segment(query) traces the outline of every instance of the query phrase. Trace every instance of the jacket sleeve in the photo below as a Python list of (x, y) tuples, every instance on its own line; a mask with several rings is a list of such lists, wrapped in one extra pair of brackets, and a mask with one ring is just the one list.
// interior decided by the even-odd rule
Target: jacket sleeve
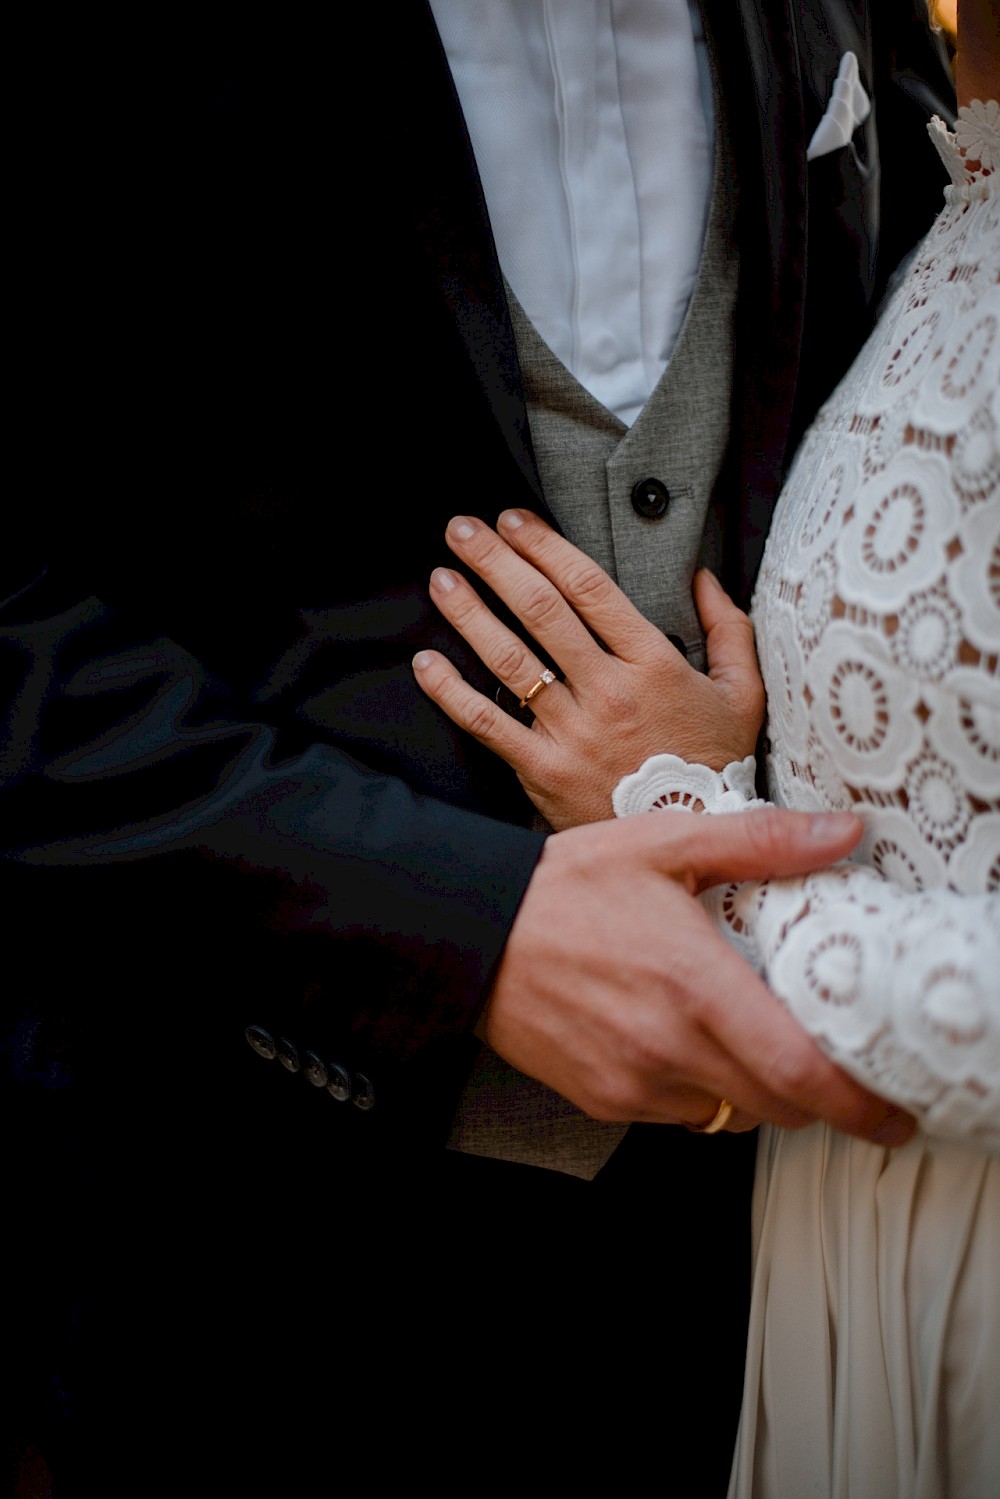
[[(280, 1077), (280, 1061), (255, 1058), (242, 1035), (257, 1025), (300, 1067), (293, 1086), (307, 1098), (306, 1053), (367, 1082), (377, 1102), (364, 1119), (425, 1120), (441, 1135), (476, 1045), (471, 1033), (541, 845), (514, 777), (457, 741), (414, 685), (408, 662), (421, 644), (448, 649), (425, 588), (448, 516), (473, 502), (486, 515), (522, 498), (517, 475), (420, 249), (407, 184), (406, 137), (425, 138), (430, 110), (394, 91), (407, 78), (422, 100), (428, 64), (416, 61), (409, 35), (428, 29), (418, 8), (386, 41), (381, 87), (395, 104), (377, 130), (359, 122), (358, 103), (331, 80), (329, 56), (274, 19), (136, 34), (128, 66), (96, 32), (61, 38), (46, 94), (58, 123), (23, 193), (15, 435), (22, 461), (0, 556), (2, 882), (9, 939), (35, 977), (14, 1002), (91, 1014), (91, 1038), (114, 1035), (127, 1068), (152, 1044), (162, 1056), (220, 1055), (230, 1037), (261, 1076)], [(371, 53), (373, 26), (363, 15), (340, 26), (344, 58)], [(156, 1037), (138, 1029), (138, 1017), (160, 1015)], [(413, 103), (414, 132), (398, 127)], [(362, 1108), (332, 1112), (360, 1122)]]
[[(5, 719), (2, 762), (3, 892), (9, 947), (37, 974), (44, 953), (45, 990), (93, 1007), (93, 1026), (163, 1003), (185, 1025), (225, 1020), (234, 1036), (253, 1025), (285, 1047), (288, 1070), (303, 1068), (308, 1052), (342, 1085), (346, 1072), (362, 1110), (375, 1099), (383, 1114), (422, 1112), (442, 1123), (470, 1057), (471, 1033), (542, 840), (526, 830), (419, 793), (396, 776), (371, 766), (252, 701), (250, 693), (222, 680), (182, 645), (84, 589), (66, 562), (17, 562), (17, 548), (6, 555), (7, 596), (0, 610), (0, 641)], [(97, 980), (80, 989), (83, 968)], [(437, 1066), (441, 1087), (428, 1085)]]

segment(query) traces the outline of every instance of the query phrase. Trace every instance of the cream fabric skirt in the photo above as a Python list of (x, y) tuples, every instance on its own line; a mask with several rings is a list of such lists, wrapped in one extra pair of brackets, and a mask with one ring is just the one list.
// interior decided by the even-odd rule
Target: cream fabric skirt
[(917, 1137), (902, 1149), (889, 1152), (816, 1125), (800, 1132), (761, 1128), (753, 1213), (754, 1277), (744, 1398), (729, 1499), (997, 1499), (1000, 1494), (1000, 1159), (960, 1145)]

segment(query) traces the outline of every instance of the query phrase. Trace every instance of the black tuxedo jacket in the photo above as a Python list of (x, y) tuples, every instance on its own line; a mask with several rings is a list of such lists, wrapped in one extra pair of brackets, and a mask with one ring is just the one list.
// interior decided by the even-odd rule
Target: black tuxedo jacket
[[(460, 736), (414, 687), (409, 661), (421, 646), (444, 649), (485, 692), (496, 686), (430, 607), (426, 586), (450, 516), (532, 505), (544, 514), (496, 254), (465, 129), (428, 7), (420, 1), (395, 8), (346, 7), (332, 44), (288, 13), (158, 22), (102, 39), (92, 16), (24, 56), (38, 151), (22, 193), (19, 384), (11, 428), (20, 451), (0, 556), (0, 689), (6, 718), (0, 765), (0, 878), (7, 971), (3, 1020), (10, 1200), (18, 1206), (22, 1371), (52, 1332), (71, 1366), (79, 1310), (99, 1265), (113, 1316), (164, 1304), (217, 1356), (217, 1289), (250, 1264), (239, 1338), (293, 1320), (322, 1358), (357, 1367), (366, 1309), (356, 1309), (352, 1348), (338, 1346), (338, 1307), (300, 1304), (259, 1267), (283, 1234), (292, 1260), (369, 1249), (374, 1162), (435, 1155), (475, 1048), (471, 1032), (540, 846), (525, 798), (506, 766)], [(745, 602), (794, 439), (862, 341), (890, 270), (935, 214), (943, 179), (922, 127), (933, 109), (947, 114), (951, 80), (914, 0), (704, 0), (737, 129), (741, 270), (730, 460), (721, 490), (728, 584)], [(849, 47), (875, 108), (850, 147), (806, 167), (805, 149)], [(421, 1237), (392, 1199), (379, 1221), (404, 1261)], [(168, 1294), (195, 1263), (202, 1297), (196, 1312)], [(45, 1360), (40, 1378), (57, 1404), (68, 1399)], [(475, 1271), (475, 1243), (456, 1251)]]
[[(24, 487), (12, 504), (18, 524), (3, 557), (3, 909), (31, 980), (19, 1001), (103, 1056), (140, 1047), (182, 1077), (194, 1047), (221, 1081), (235, 1067), (347, 1139), (439, 1140), (471, 1053), (470, 1033), (541, 842), (526, 827), (531, 810), (507, 767), (461, 737), (415, 688), (408, 661), (420, 646), (444, 648), (486, 692), (496, 688), (430, 607), (425, 586), (450, 515), (527, 504), (544, 514), (497, 260), (467, 135), (428, 8), (413, 3), (384, 24), (344, 19), (337, 52), (315, 45), (295, 22), (240, 20), (154, 41), (159, 64), (129, 79), (76, 66), (58, 150), (29, 197)], [(730, 461), (721, 490), (729, 585), (745, 602), (794, 439), (862, 341), (887, 274), (937, 210), (942, 178), (922, 125), (951, 98), (943, 55), (909, 0), (705, 1), (737, 130), (742, 275)], [(804, 153), (846, 49), (854, 49), (874, 110), (849, 147), (807, 166)], [(294, 1075), (252, 1053), (243, 1035), (252, 1024), (287, 1042)], [(173, 1047), (157, 1026), (196, 1028), (199, 1041)], [(349, 86), (359, 58), (367, 65), (361, 99)], [(42, 1076), (50, 1063), (40, 1054), (21, 1069)]]

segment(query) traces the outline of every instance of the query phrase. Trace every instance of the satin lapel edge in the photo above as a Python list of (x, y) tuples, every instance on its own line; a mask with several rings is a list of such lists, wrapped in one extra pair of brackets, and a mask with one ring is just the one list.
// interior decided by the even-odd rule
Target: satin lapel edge
[[(802, 339), (807, 267), (808, 187), (803, 89), (800, 66), (798, 29), (793, 0), (739, 0), (756, 104), (769, 236), (769, 298), (766, 314), (770, 323), (768, 342), (783, 369), (798, 372)], [(788, 415), (794, 399), (795, 379), (787, 383)]]
[[(791, 0), (709, 0), (701, 0), (704, 17), (732, 103), (740, 197), (739, 217), (740, 289), (736, 317), (736, 356), (730, 449), (719, 491), (719, 502), (727, 513), (726, 578), (733, 594), (748, 605), (783, 475), (800, 368), (804, 325), (808, 192), (805, 157), (805, 120), (797, 25)], [(743, 55), (734, 29), (742, 26)]]
[(425, 129), (420, 160), (428, 165), (414, 189), (417, 234), (431, 271), (490, 408), (514, 460), (543, 511), (548, 517), (532, 446), (513, 331), (494, 240), (471, 142), (448, 64), (430, 8), (422, 4), (429, 67), (421, 114)]

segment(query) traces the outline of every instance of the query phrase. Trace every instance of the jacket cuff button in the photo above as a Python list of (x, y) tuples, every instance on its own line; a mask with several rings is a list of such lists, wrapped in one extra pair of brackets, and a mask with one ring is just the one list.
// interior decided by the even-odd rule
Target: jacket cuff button
[(347, 1101), (351, 1096), (352, 1087), (350, 1075), (347, 1070), (337, 1064), (331, 1063), (328, 1068), (329, 1078), (327, 1085), (327, 1090), (337, 1101)]
[(284, 1037), (279, 1037), (277, 1051), (278, 1059), (289, 1072), (296, 1073), (301, 1069), (301, 1063), (298, 1051), (294, 1043)]
[(304, 1058), (304, 1074), (310, 1084), (317, 1088), (324, 1088), (328, 1086), (329, 1074), (327, 1067), (319, 1056), (311, 1051), (306, 1051)]
[(245, 1038), (253, 1050), (260, 1056), (266, 1060), (273, 1060), (277, 1053), (277, 1046), (272, 1036), (260, 1025), (249, 1025), (245, 1031)]
[(360, 1109), (366, 1111), (372, 1109), (375, 1101), (373, 1087), (368, 1077), (362, 1073), (356, 1073), (354, 1077), (353, 1096), (352, 1102)]

